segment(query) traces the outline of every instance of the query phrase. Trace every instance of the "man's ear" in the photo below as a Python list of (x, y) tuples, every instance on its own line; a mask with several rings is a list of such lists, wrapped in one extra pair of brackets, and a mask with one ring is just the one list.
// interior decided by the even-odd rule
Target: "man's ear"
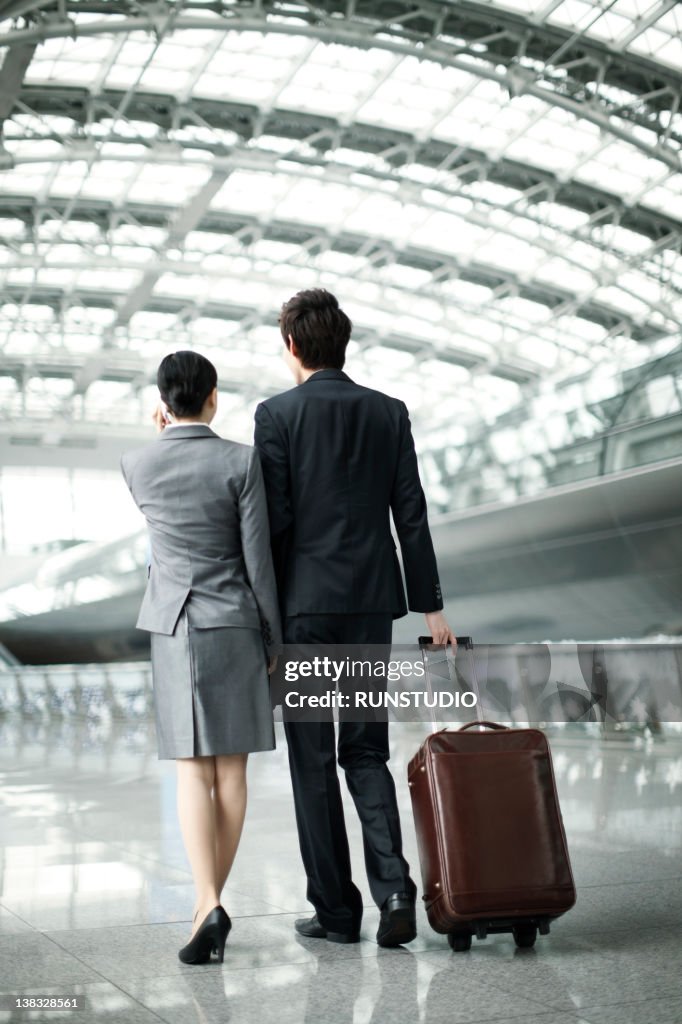
[(290, 333), (288, 336), (289, 346), (289, 350), (294, 358), (300, 358), (298, 349), (292, 335)]

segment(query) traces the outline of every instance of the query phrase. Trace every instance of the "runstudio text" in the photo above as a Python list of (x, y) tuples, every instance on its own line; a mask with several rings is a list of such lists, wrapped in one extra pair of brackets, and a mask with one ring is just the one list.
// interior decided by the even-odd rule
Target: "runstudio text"
[(285, 697), (285, 705), (290, 708), (332, 708), (347, 709), (352, 707), (359, 708), (385, 708), (390, 707), (411, 708), (443, 708), (460, 707), (471, 708), (477, 705), (477, 697), (473, 692), (458, 693), (440, 692), (431, 694), (420, 692), (404, 692), (398, 693), (357, 691), (351, 695), (329, 690), (321, 694), (309, 695), (294, 691), (288, 692)]

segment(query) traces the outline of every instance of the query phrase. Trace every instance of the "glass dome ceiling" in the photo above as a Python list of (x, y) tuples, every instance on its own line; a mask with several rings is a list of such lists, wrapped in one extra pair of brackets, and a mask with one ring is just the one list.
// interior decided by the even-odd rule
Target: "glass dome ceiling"
[[(233, 434), (249, 438), (253, 404), (290, 383), (279, 356), (278, 308), (296, 290), (320, 284), (336, 293), (355, 324), (349, 367), (354, 378), (406, 399), (426, 449), (453, 444), (518, 407), (546, 417), (547, 396), (585, 387), (608, 398), (617, 377), (679, 345), (682, 316), (682, 178), (680, 174), (682, 7), (667, 0), (509, 0), (505, 3), (367, 2), (272, 3), (10, 0), (0, 10), (0, 119), (4, 120), (0, 153), (0, 390), (4, 419), (136, 422), (151, 403), (158, 358), (176, 347), (197, 347), (217, 363), (224, 393), (222, 407)], [(574, 410), (581, 402), (560, 400), (553, 407)]]

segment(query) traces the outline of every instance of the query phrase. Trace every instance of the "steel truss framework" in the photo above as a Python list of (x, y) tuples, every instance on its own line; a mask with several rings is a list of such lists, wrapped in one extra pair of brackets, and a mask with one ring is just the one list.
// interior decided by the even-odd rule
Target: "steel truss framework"
[[(417, 421), (430, 486), (443, 508), (451, 506), (457, 472), (485, 449), (488, 466), (526, 458), (530, 472), (503, 475), (502, 497), (549, 481), (555, 452), (604, 429), (598, 403), (620, 394), (626, 376), (675, 348), (682, 320), (682, 216), (679, 9), (667, 0), (583, 1), (581, 22), (571, 24), (563, 0), (513, 4), (350, 0), (313, 3), (13, 1), (0, 10), (0, 121), (0, 278), (4, 303), (0, 347), (0, 385), (5, 415), (67, 420), (139, 415), (132, 398), (148, 401), (157, 358), (171, 347), (197, 345), (218, 363), (231, 423), (245, 423), (248, 405), (288, 383), (276, 359), (278, 306), (292, 291), (319, 283), (343, 296), (355, 323), (353, 364), (356, 375), (406, 398)], [(509, 442), (511, 423), (517, 437), (533, 435), (537, 452)]]

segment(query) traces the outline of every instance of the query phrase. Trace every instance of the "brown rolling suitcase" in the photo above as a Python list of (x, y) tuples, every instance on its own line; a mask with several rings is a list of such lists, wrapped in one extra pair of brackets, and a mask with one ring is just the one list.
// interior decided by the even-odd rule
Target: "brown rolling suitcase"
[[(518, 947), (533, 946), (537, 933), (548, 934), (551, 920), (566, 912), (575, 904), (576, 895), (547, 738), (542, 731), (533, 728), (515, 729), (488, 722), (470, 722), (456, 731), (442, 730), (429, 735), (408, 766), (408, 779), (415, 821), (427, 914), (433, 930), (447, 935), (452, 950), (469, 950), (473, 934), (483, 940), (489, 933), (511, 931)], [(470, 638), (458, 638), (458, 647), (473, 648)], [(424, 652), (431, 638), (420, 636), (420, 645)]]

